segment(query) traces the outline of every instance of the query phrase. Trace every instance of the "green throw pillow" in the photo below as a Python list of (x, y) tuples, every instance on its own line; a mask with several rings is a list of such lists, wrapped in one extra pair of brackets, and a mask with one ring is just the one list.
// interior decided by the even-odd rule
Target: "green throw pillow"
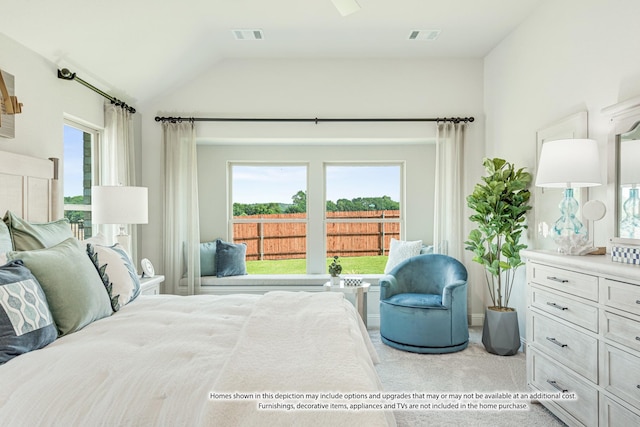
[(112, 311), (108, 294), (96, 269), (85, 250), (75, 238), (70, 238), (51, 248), (28, 251), (18, 251), (8, 252), (9, 260), (21, 259), (37, 279), (45, 293), (48, 304), (60, 336), (76, 331), (96, 320), (111, 315)]
[(0, 221), (0, 253), (7, 252), (13, 250), (13, 247), (9, 230), (6, 224), (2, 221)]
[(25, 220), (7, 210), (4, 220), (9, 229), (13, 245), (13, 250), (19, 251), (23, 251), (46, 248), (56, 245), (68, 238), (73, 236), (69, 221), (65, 218), (56, 221), (45, 223), (32, 223)]

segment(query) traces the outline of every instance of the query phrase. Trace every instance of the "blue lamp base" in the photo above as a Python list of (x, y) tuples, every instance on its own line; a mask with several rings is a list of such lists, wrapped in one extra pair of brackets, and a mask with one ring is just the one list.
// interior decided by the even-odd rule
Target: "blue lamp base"
[(569, 255), (578, 255), (584, 252), (584, 250), (590, 247), (587, 230), (582, 223), (576, 216), (579, 209), (579, 203), (575, 200), (572, 187), (565, 189), (564, 197), (559, 206), (561, 211), (561, 217), (556, 221), (552, 230), (553, 241), (558, 245), (558, 252)]

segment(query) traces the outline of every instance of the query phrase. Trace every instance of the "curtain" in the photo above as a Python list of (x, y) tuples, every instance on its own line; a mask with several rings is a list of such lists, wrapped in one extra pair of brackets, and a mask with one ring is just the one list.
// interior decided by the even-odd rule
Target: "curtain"
[(196, 136), (193, 122), (182, 122), (180, 123), (163, 123), (164, 164), (165, 168), (164, 227), (165, 236), (163, 249), (165, 276), (168, 285), (173, 288), (174, 293), (184, 293), (185, 289), (179, 289), (180, 278), (186, 277), (186, 293), (192, 295), (199, 291), (200, 281), (199, 230), (199, 216), (197, 174)]
[[(136, 185), (134, 139), (133, 122), (132, 115), (128, 110), (107, 101), (104, 107), (104, 121), (105, 125), (104, 138), (100, 145), (100, 156), (99, 185)], [(137, 228), (127, 224), (125, 229), (131, 237), (132, 244), (130, 254), (135, 263), (137, 259)], [(100, 225), (99, 229), (110, 241), (118, 232), (118, 225)]]
[(463, 158), (464, 136), (466, 127), (464, 123), (442, 122), (437, 124), (436, 147), (436, 167), (434, 215), (434, 252), (446, 254), (461, 261), (464, 249), (463, 222), (463, 215), (464, 207), (462, 190), (463, 186)]

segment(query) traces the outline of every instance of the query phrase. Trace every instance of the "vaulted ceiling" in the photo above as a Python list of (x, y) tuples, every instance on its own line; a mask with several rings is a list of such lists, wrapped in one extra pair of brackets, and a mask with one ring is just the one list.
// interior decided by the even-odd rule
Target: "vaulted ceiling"
[[(3, 1), (1, 32), (53, 62), (60, 68), (66, 67), (84, 79), (130, 102), (144, 102), (177, 85), (181, 81), (195, 77), (221, 60), (234, 58), (481, 58), (523, 21), (542, 0), (357, 0), (360, 10), (343, 17), (330, 0), (113, 0), (107, 2), (95, 0), (66, 0), (62, 2), (46, 0)], [(237, 40), (232, 30), (262, 30), (262, 40)], [(440, 30), (435, 40), (410, 39), (413, 30)]]

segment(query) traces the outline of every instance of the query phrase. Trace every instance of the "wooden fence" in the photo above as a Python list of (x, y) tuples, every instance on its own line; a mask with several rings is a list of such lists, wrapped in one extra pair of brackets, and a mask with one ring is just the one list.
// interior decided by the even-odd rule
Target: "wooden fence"
[[(400, 233), (400, 222), (363, 222), (359, 223), (339, 222), (331, 222), (333, 218), (339, 219), (357, 218), (364, 221), (368, 219), (399, 219), (399, 210), (394, 210), (378, 211), (332, 212), (327, 212), (327, 256), (366, 256), (387, 255), (391, 238), (399, 239)], [(255, 222), (234, 224), (233, 234), (235, 243), (243, 242), (247, 244), (247, 260), (266, 260), (306, 258), (306, 224), (293, 222), (285, 223), (273, 223), (261, 221), (272, 219), (297, 219), (304, 218), (306, 214), (275, 214), (237, 217), (244, 220), (255, 218)]]

